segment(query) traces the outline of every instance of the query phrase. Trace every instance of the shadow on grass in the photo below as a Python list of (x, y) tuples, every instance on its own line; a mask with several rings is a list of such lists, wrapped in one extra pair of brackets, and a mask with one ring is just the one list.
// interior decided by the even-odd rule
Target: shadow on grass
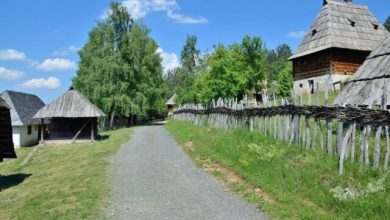
[(12, 175), (4, 176), (0, 175), (0, 192), (4, 190), (18, 185), (24, 182), (25, 180), (26, 179), (32, 175), (33, 174), (10, 174)]

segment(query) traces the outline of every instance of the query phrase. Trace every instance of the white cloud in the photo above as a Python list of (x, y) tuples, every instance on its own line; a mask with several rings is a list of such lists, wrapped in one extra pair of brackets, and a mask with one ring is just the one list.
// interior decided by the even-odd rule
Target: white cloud
[(24, 60), (26, 58), (25, 53), (17, 51), (18, 50), (12, 49), (2, 49), (4, 50), (0, 50), (0, 60)]
[(80, 49), (80, 48), (73, 45), (70, 46), (56, 51), (52, 54), (56, 57), (63, 57), (67, 56), (72, 53), (77, 53)]
[(304, 31), (294, 31), (287, 33), (287, 36), (293, 38), (301, 38), (305, 36), (306, 32)]
[(161, 56), (163, 60), (162, 63), (164, 69), (164, 73), (166, 73), (170, 70), (180, 66), (180, 64), (177, 55), (174, 53), (169, 53), (165, 52), (160, 48), (158, 48), (157, 52), (160, 53)]
[(53, 58), (55, 59), (47, 59), (45, 60), (41, 63), (37, 65), (37, 69), (39, 70), (48, 71), (58, 71), (71, 70), (76, 68), (76, 67), (75, 63), (67, 59), (57, 58)]
[(42, 78), (32, 79), (23, 83), (22, 86), (22, 87), (26, 88), (41, 89), (39, 88), (50, 89), (55, 89), (61, 86), (61, 83), (59, 79), (54, 77), (50, 77), (46, 79), (44, 78)]
[(0, 67), (0, 78), (5, 79), (9, 79), (9, 80), (13, 79), (17, 79), (22, 77), (25, 74), (22, 71), (12, 70), (7, 69), (3, 67)]
[[(179, 23), (188, 24), (201, 24), (209, 22), (206, 18), (202, 17), (192, 17), (179, 13), (180, 8), (176, 0), (124, 0), (122, 3), (128, 10), (132, 17), (132, 18), (137, 19), (145, 17), (148, 13), (155, 12), (165, 12), (166, 16), (175, 21)], [(101, 17), (106, 18), (109, 11), (105, 11)]]

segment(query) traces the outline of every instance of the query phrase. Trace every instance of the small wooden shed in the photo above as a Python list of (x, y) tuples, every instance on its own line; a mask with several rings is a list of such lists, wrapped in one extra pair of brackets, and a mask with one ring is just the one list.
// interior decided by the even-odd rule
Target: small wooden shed
[(48, 126), (48, 137), (44, 140), (42, 137), (41, 142), (50, 143), (67, 143), (91, 141), (95, 140), (97, 133), (97, 119), (100, 117), (106, 116), (101, 110), (94, 105), (84, 96), (78, 91), (71, 88), (70, 90), (55, 100), (38, 111), (34, 117), (42, 120), (46, 119), (50, 119), (50, 122)]
[(335, 104), (343, 106), (347, 105), (364, 107), (379, 106), (383, 109), (390, 109), (390, 36), (379, 45), (379, 47), (370, 54), (362, 66), (352, 78), (346, 84), (338, 98), (336, 99)]
[(9, 107), (4, 100), (0, 98), (0, 163), (5, 158), (16, 158), (16, 154), (14, 150), (14, 146), (12, 138), (12, 129), (11, 122), (10, 109)]
[(176, 96), (176, 94), (174, 94), (166, 103), (168, 114), (168, 116), (173, 114), (175, 102)]
[(312, 25), (305, 35), (295, 54), (289, 58), (293, 63), (294, 91), (301, 93), (313, 93), (319, 84), (321, 90), (325, 89), (330, 78), (332, 83), (342, 82), (349, 79), (358, 69), (363, 63), (371, 51), (372, 51), (390, 34), (373, 15), (367, 6), (353, 3), (352, 0), (324, 0), (323, 5), (317, 17)]

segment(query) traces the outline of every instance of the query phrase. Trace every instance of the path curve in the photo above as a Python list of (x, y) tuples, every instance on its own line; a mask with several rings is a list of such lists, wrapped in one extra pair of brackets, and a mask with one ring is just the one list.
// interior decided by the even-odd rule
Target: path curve
[(107, 218), (112, 219), (162, 219), (177, 220), (215, 219), (227, 220), (248, 219), (266, 219), (266, 215), (260, 212), (253, 206), (248, 204), (235, 194), (230, 192), (222, 183), (206, 172), (196, 167), (182, 149), (161, 125), (138, 127), (127, 144), (124, 145), (112, 159), (109, 171), (109, 177), (112, 189), (111, 199), (105, 213)]

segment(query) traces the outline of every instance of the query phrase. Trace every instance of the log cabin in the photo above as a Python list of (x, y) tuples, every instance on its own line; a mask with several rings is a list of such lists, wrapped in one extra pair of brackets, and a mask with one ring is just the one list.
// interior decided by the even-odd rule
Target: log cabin
[(367, 6), (356, 4), (349, 0), (343, 0), (339, 1), (333, 0), (324, 0), (323, 5), (316, 19), (310, 28), (306, 33), (303, 40), (294, 55), (289, 58), (293, 63), (294, 92), (299, 93), (314, 93), (315, 90), (324, 90), (324, 86), (330, 86), (338, 82), (343, 82), (349, 79), (358, 69), (363, 63), (367, 57), (389, 34), (383, 26), (373, 15)]
[(378, 106), (382, 109), (386, 110), (390, 109), (390, 58), (390, 37), (387, 37), (369, 56), (353, 77), (348, 81), (335, 102), (336, 105), (345, 106), (371, 107)]
[(10, 108), (4, 100), (0, 98), (0, 162), (2, 162), (4, 158), (16, 158), (16, 154), (14, 150), (14, 146), (12, 138), (12, 130), (11, 121)]

